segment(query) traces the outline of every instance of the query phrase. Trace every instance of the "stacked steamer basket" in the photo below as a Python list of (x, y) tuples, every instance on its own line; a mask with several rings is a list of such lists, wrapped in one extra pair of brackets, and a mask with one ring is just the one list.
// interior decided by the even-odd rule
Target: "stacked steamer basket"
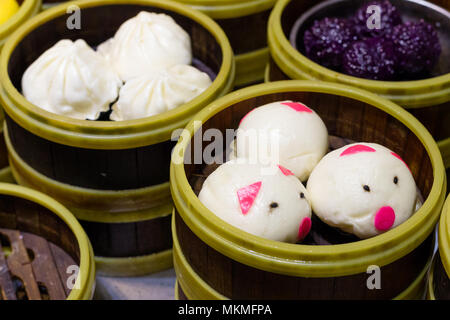
[[(40, 8), (41, 4), (41, 0), (26, 0), (24, 1), (19, 1), (20, 8), (18, 12), (6, 22), (0, 25), (0, 52), (9, 35), (26, 21), (38, 12)], [(4, 115), (0, 105), (0, 181), (9, 182), (13, 181), (8, 164), (7, 154), (6, 147), (4, 142), (3, 133), (3, 127)]]
[(229, 39), (236, 57), (236, 79), (235, 83), (236, 87), (242, 87), (257, 83), (262, 82), (264, 78), (264, 70), (269, 58), (269, 51), (267, 47), (267, 25), (270, 12), (277, 0), (177, 0), (203, 12), (212, 18), (222, 27)]
[(428, 298), (434, 300), (436, 299), (441, 300), (450, 300), (450, 196), (445, 203), (439, 224), (438, 236), (439, 242), (439, 252), (436, 253), (431, 270), (430, 271), (428, 285)]
[(43, 0), (41, 9), (44, 10), (48, 9), (57, 5), (65, 1), (59, 0)]
[[(284, 100), (300, 101), (313, 108), (325, 123), (331, 136), (338, 137), (342, 141), (364, 141), (382, 144), (401, 156), (409, 166), (422, 196), (425, 200), (422, 207), (408, 220), (395, 228), (373, 238), (345, 243), (318, 245), (318, 242), (309, 244), (291, 244), (273, 241), (254, 236), (230, 225), (217, 217), (202, 204), (197, 196), (205, 177), (212, 171), (205, 163), (191, 164), (178, 161), (192, 152), (194, 132), (194, 121), (186, 126), (191, 136), (185, 135), (174, 149), (171, 167), (171, 189), (176, 211), (173, 216), (174, 262), (178, 282), (176, 296), (185, 299), (403, 299), (424, 298), (427, 275), (434, 247), (433, 230), (438, 220), (445, 197), (446, 187), (444, 165), (436, 143), (423, 125), (401, 107), (375, 94), (345, 85), (314, 81), (280, 81), (246, 88), (219, 99), (195, 116), (194, 120), (201, 120), (203, 133), (209, 128), (217, 128), (224, 133), (226, 129), (236, 129), (242, 117), (254, 108), (272, 102)], [(381, 290), (368, 290), (368, 269), (372, 265), (379, 265), (381, 274)], [(322, 230), (313, 222), (311, 232), (321, 235), (324, 239), (330, 236), (330, 230)]]
[(84, 300), (91, 299), (93, 294), (95, 281), (95, 268), (93, 252), (87, 236), (78, 222), (70, 212), (59, 203), (45, 195), (33, 190), (15, 185), (0, 183), (0, 267), (1, 271), (0, 276), (0, 300), (58, 300), (67, 299)]
[[(434, 0), (430, 1), (412, 0), (403, 1), (391, 0), (392, 5), (396, 6), (405, 21), (411, 20), (416, 21), (423, 18), (436, 26), (442, 50), (441, 56), (437, 66), (433, 71), (432, 77), (424, 80), (406, 81), (381, 81), (369, 80), (346, 75), (324, 67), (310, 60), (293, 46), (288, 39), (296, 36), (291, 33), (296, 32), (299, 39), (307, 27), (314, 19), (329, 16), (343, 15), (356, 10), (355, 1), (343, 0), (319, 1), (305, 0), (280, 0), (272, 12), (269, 22), (268, 39), (271, 56), (271, 60), (266, 72), (266, 81), (290, 79), (318, 80), (342, 83), (362, 88), (391, 100), (405, 108), (421, 121), (438, 142), (446, 167), (450, 167), (450, 113), (450, 65), (448, 64), (450, 52), (450, 21), (449, 2), (444, 0)], [(299, 17), (303, 22), (299, 24)]]
[[(184, 127), (190, 118), (212, 101), (231, 90), (234, 78), (234, 64), (232, 51), (226, 36), (217, 24), (205, 15), (181, 4), (168, 1), (125, 0), (121, 1), (112, 0), (102, 1), (91, 0), (70, 2), (45, 11), (27, 23), (14, 34), (5, 46), (1, 61), (1, 76), (4, 89), (0, 96), (6, 112), (6, 138), (13, 175), (20, 184), (40, 190), (56, 199), (68, 207), (80, 221), (92, 243), (99, 272), (112, 275), (139, 275), (169, 268), (172, 264), (172, 243), (170, 226), (172, 207), (169, 186), (169, 167), (171, 151), (174, 144), (171, 139), (174, 130)], [(43, 52), (62, 38), (75, 39), (81, 38), (94, 47), (111, 37), (124, 21), (137, 15), (141, 10), (168, 14), (191, 35), (194, 66), (208, 73), (214, 80), (209, 88), (193, 100), (173, 110), (152, 117), (118, 122), (77, 120), (47, 112), (28, 102), (21, 94), (21, 78), (26, 68)], [(67, 7), (73, 5), (80, 7), (82, 28), (71, 30), (66, 29)]]

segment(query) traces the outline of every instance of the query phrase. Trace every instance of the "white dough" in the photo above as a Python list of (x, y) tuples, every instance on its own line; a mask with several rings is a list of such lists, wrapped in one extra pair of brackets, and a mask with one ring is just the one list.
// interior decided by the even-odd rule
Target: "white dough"
[[(289, 101), (281, 101), (267, 104), (254, 109), (242, 119), (236, 137), (236, 156), (240, 158), (246, 158), (260, 161), (265, 164), (269, 163), (280, 164), (292, 171), (301, 181), (306, 181), (315, 166), (328, 150), (328, 134), (326, 126), (321, 119), (314, 111), (300, 103)], [(291, 103), (305, 109), (299, 111), (289, 106)]]
[(126, 82), (120, 91), (119, 98), (112, 108), (111, 120), (119, 121), (143, 118), (161, 113), (175, 108), (190, 101), (199, 95), (211, 85), (211, 81), (208, 75), (191, 66), (185, 65), (177, 65), (166, 70), (150, 72), (146, 75), (135, 78)]
[(50, 112), (81, 120), (94, 120), (98, 118), (100, 113), (109, 110), (110, 104), (116, 100), (122, 83), (119, 77), (109, 66), (104, 58), (87, 45), (84, 40), (78, 40), (74, 42), (70, 40), (61, 40), (41, 55), (25, 72), (22, 79), (22, 90), (26, 99), (37, 106)]
[[(298, 240), (300, 226), (304, 219), (311, 221), (311, 209), (306, 190), (300, 181), (294, 175), (286, 175), (276, 166), (264, 166), (256, 164), (249, 164), (241, 159), (236, 159), (225, 163), (216, 169), (205, 181), (199, 195), (200, 201), (210, 210), (223, 220), (232, 225), (254, 235), (277, 241), (281, 241), (294, 243)], [(243, 213), (238, 195), (238, 191), (242, 192), (248, 186), (260, 182), (260, 188), (253, 203), (247, 213)]]
[(191, 40), (189, 34), (181, 27), (177, 24), (173, 18), (165, 14), (160, 14), (142, 11), (136, 16), (128, 20), (122, 24), (112, 39), (109, 39), (98, 47), (98, 52), (106, 57), (119, 74), (123, 81), (127, 81), (135, 77), (159, 70), (171, 67), (178, 64), (191, 64), (192, 58)]
[[(313, 210), (318, 217), (326, 223), (362, 238), (371, 237), (400, 225), (412, 215), (415, 209), (417, 193), (414, 179), (406, 164), (388, 149), (383, 146), (372, 143), (355, 143), (330, 152), (321, 160), (310, 175), (307, 186)], [(393, 224), (388, 224), (388, 228), (380, 229), (376, 227), (376, 217), (382, 207), (394, 209), (395, 217)], [(367, 152), (371, 149), (376, 152)], [(367, 187), (370, 191), (363, 189)]]

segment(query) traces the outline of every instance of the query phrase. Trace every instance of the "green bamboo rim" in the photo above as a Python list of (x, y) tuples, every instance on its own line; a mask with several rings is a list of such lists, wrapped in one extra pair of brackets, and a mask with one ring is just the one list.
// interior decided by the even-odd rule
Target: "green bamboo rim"
[(382, 81), (370, 80), (354, 77), (325, 68), (309, 59), (293, 47), (282, 30), (281, 19), (283, 12), (286, 7), (292, 0), (279, 0), (276, 4), (269, 18), (268, 35), (268, 41), (271, 54), (274, 60), (284, 73), (293, 79), (318, 80), (336, 82), (342, 83), (365, 89), (371, 92), (379, 94), (388, 99), (406, 108), (415, 108), (422, 107), (444, 103), (450, 101), (450, 73), (440, 76), (424, 80), (408, 81)]
[(28, 19), (37, 13), (38, 13), (41, 6), (41, 0), (25, 0), (20, 6), (18, 12), (7, 21), (0, 25), (0, 49), (5, 41), (13, 31), (17, 29), (20, 26)]
[(105, 276), (120, 277), (141, 276), (150, 274), (169, 269), (173, 266), (172, 249), (169, 249), (164, 251), (148, 255), (143, 256), (118, 258), (102, 257), (95, 256), (96, 267), (97, 269), (97, 274)]
[(90, 299), (92, 295), (95, 279), (95, 271), (93, 251), (87, 236), (81, 226), (72, 214), (62, 205), (53, 199), (37, 191), (17, 185), (2, 183), (0, 183), (0, 194), (22, 198), (38, 204), (48, 209), (60, 218), (70, 229), (73, 233), (77, 241), (79, 248), (80, 255), (79, 272), (77, 281), (79, 281), (79, 289), (74, 288), (66, 299), (70, 300), (79, 300)]
[[(175, 224), (175, 220), (173, 217), (172, 224), (172, 231), (174, 242), (173, 250), (174, 262), (174, 266), (177, 278), (176, 285), (179, 285), (186, 297), (190, 300), (229, 300), (228, 298), (218, 292), (210, 286), (193, 270), (188, 261), (182, 252), (176, 232)], [(425, 295), (426, 283), (425, 279), (429, 270), (433, 255), (431, 254), (427, 263), (415, 280), (403, 291), (392, 300), (422, 299)], [(178, 293), (176, 288), (175, 293), (177, 298)]]
[[(18, 124), (29, 131), (45, 139), (62, 144), (77, 147), (97, 149), (123, 149), (134, 148), (169, 140), (173, 131), (184, 126), (192, 115), (201, 109), (208, 103), (230, 91), (233, 87), (235, 67), (232, 49), (226, 36), (220, 27), (209, 17), (184, 5), (172, 1), (154, 0), (80, 0), (62, 4), (41, 13), (24, 24), (9, 38), (4, 47), (0, 60), (0, 76), (3, 89), (0, 90), (0, 100), (9, 116)], [(55, 18), (66, 14), (66, 9), (70, 6), (75, 5), (81, 8), (88, 8), (107, 5), (126, 5), (128, 4), (152, 6), (173, 11), (192, 19), (203, 26), (216, 38), (222, 49), (223, 61), (216, 79), (203, 93), (191, 101), (177, 108), (159, 115), (140, 119), (116, 122), (110, 121), (90, 121), (73, 119), (48, 112), (35, 106), (26, 100), (13, 85), (9, 76), (7, 67), (11, 55), (14, 49), (25, 36), (37, 27)]]
[(0, 169), (0, 182), (11, 183), (15, 183), (15, 181), (11, 171), (10, 167), (7, 167)]
[(269, 60), (269, 52), (268, 47), (261, 49), (242, 54), (236, 55), (235, 59), (236, 63), (236, 72), (235, 87), (243, 86), (249, 84), (253, 84), (264, 79), (264, 74), (266, 65)]
[(267, 10), (273, 7), (277, 0), (175, 0), (188, 5), (193, 8), (202, 12), (214, 19), (228, 19), (251, 15), (257, 13)]
[(439, 252), (441, 259), (443, 265), (445, 269), (448, 276), (450, 277), (450, 195), (444, 205), (439, 225), (438, 239), (439, 247)]
[(365, 272), (368, 265), (384, 266), (406, 255), (423, 242), (432, 231), (438, 219), (445, 198), (446, 178), (441, 155), (435, 142), (423, 125), (409, 113), (394, 103), (379, 96), (363, 90), (340, 84), (312, 81), (299, 81), (291, 80), (258, 85), (239, 90), (217, 100), (195, 116), (186, 128), (192, 137), (194, 130), (194, 121), (205, 121), (231, 105), (243, 100), (267, 94), (297, 91), (320, 92), (342, 96), (362, 101), (386, 112), (406, 125), (418, 138), (423, 144), (430, 158), (434, 179), (429, 195), (421, 208), (408, 220), (394, 229), (372, 238), (348, 244), (316, 246), (283, 243), (260, 238), (247, 233), (224, 222), (205, 207), (195, 195), (187, 179), (183, 164), (173, 160), (175, 156), (182, 160), (190, 139), (183, 138), (179, 140), (172, 155), (170, 184), (175, 207), (187, 225), (202, 241), (230, 258), (250, 266), (272, 272), (296, 276), (319, 277), (341, 276)]

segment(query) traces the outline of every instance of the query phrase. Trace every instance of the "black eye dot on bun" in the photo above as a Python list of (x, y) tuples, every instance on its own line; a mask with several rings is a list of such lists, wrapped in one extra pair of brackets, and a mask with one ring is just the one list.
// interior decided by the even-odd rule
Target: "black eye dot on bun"
[(397, 184), (398, 182), (398, 178), (396, 175), (393, 180), (394, 184)]
[(368, 185), (364, 185), (363, 188), (366, 192), (370, 192), (370, 187)]
[(303, 192), (300, 193), (300, 198), (303, 198), (301, 199), (305, 198), (305, 196)]
[(277, 202), (273, 202), (270, 204), (270, 208), (273, 208), (271, 209), (276, 208), (279, 206)]

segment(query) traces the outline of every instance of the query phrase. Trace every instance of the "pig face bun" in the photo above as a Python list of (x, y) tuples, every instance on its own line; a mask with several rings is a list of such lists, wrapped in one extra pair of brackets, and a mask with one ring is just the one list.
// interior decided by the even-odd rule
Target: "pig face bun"
[(313, 110), (301, 103), (289, 101), (280, 101), (261, 106), (252, 110), (242, 119), (237, 132), (235, 149), (236, 157), (241, 158), (256, 159), (264, 163), (271, 163), (280, 164), (290, 170), (302, 181), (306, 181), (314, 167), (328, 150), (328, 132), (323, 121)]
[(415, 180), (405, 162), (395, 153), (383, 146), (372, 143), (355, 143), (335, 150), (326, 155), (318, 164), (310, 175), (307, 186), (313, 210), (320, 219), (327, 224), (362, 238), (368, 238), (379, 234), (396, 227), (409, 218), (415, 210), (417, 196)]
[(199, 194), (200, 201), (210, 210), (220, 218), (228, 223), (249, 233), (271, 240), (294, 243), (302, 239), (309, 233), (311, 226), (311, 209), (306, 190), (300, 181), (287, 169), (281, 166), (273, 165), (263, 166), (259, 164), (251, 164), (242, 159), (234, 159), (218, 167), (205, 181)]

